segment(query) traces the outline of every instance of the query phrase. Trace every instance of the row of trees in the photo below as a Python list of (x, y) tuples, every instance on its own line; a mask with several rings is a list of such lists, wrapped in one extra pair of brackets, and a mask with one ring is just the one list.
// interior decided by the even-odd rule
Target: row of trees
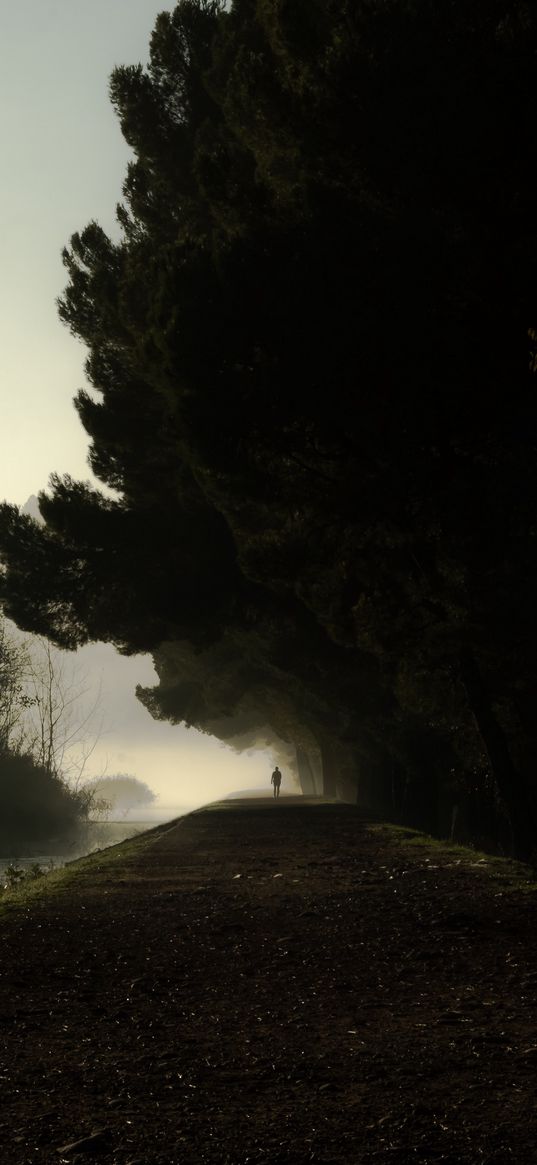
[(184, 721), (231, 740), (250, 740), (254, 730), (294, 743), (305, 788), (322, 765), (324, 787), (443, 831), (455, 824), (485, 844), (511, 845), (521, 857), (531, 857), (537, 821), (535, 700), (536, 476), (534, 337), (537, 279), (534, 159), (537, 17), (523, 0), (300, 0), (289, 6), (279, 0), (183, 0), (157, 18), (147, 65), (115, 69), (110, 94), (132, 154), (118, 211), (119, 237), (111, 240), (95, 221), (73, 236), (63, 255), (69, 278), (59, 316), (87, 346), (89, 390), (81, 390), (75, 403), (90, 440), (92, 470), (114, 495), (56, 476), (40, 499), (43, 528), (4, 505), (0, 518), (4, 608), (19, 625), (69, 648), (94, 638), (113, 641), (122, 652), (153, 651), (161, 684), (139, 695), (153, 715)]

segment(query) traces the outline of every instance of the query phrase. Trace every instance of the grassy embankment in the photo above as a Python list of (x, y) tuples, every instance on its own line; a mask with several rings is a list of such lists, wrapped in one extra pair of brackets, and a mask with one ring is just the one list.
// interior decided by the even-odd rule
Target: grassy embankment
[(154, 840), (176, 822), (169, 822), (155, 827), (126, 840), (72, 861), (60, 868), (44, 871), (43, 876), (35, 879), (26, 876), (19, 885), (12, 888), (0, 890), (0, 920), (9, 913), (36, 905), (50, 896), (68, 894), (74, 895), (82, 885), (98, 890), (100, 882), (104, 882), (115, 869), (123, 881), (135, 877), (130, 868), (143, 851), (150, 848)]

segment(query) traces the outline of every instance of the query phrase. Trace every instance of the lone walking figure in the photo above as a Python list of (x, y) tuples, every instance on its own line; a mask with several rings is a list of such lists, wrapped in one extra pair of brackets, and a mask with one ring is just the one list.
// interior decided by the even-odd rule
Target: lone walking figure
[(277, 765), (271, 775), (271, 782), (274, 787), (274, 797), (278, 798), (280, 794), (280, 787), (282, 779), (282, 775)]

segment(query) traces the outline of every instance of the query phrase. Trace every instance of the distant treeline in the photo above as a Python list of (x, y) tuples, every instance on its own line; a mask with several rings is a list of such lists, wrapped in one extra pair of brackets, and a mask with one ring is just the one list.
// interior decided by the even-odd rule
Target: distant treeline
[(532, 857), (537, 823), (535, 682), (537, 253), (535, 172), (537, 11), (518, 0), (302, 0), (235, 0), (229, 8), (209, 0), (183, 0), (154, 24), (149, 65), (116, 68), (109, 91), (132, 155), (117, 213), (121, 238), (113, 242), (95, 221), (73, 236), (63, 255), (69, 282), (59, 305), (61, 319), (88, 348), (87, 373), (95, 393), (80, 392), (75, 403), (91, 443), (92, 471), (117, 497), (57, 476), (40, 498), (43, 528), (7, 504), (1, 512), (2, 595), (6, 612), (21, 626), (71, 648), (92, 639), (112, 640), (123, 652), (152, 651), (161, 684), (138, 694), (152, 713), (244, 743), (260, 731), (295, 745), (303, 787), (312, 790), (322, 761), (323, 791), (363, 800), (386, 814)]

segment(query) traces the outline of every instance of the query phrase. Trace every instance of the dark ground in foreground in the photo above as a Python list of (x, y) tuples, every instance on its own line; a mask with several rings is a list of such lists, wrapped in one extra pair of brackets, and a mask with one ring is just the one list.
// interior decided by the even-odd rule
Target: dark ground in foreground
[(494, 875), (474, 857), (396, 841), (349, 806), (282, 802), (231, 802), (193, 815), (88, 862), (27, 907), (11, 907), (0, 919), (0, 1140), (2, 1165), (100, 1161), (105, 1165), (243, 1165), (247, 1163), (418, 1163), (524, 1165), (537, 1160), (536, 904), (533, 895)]

